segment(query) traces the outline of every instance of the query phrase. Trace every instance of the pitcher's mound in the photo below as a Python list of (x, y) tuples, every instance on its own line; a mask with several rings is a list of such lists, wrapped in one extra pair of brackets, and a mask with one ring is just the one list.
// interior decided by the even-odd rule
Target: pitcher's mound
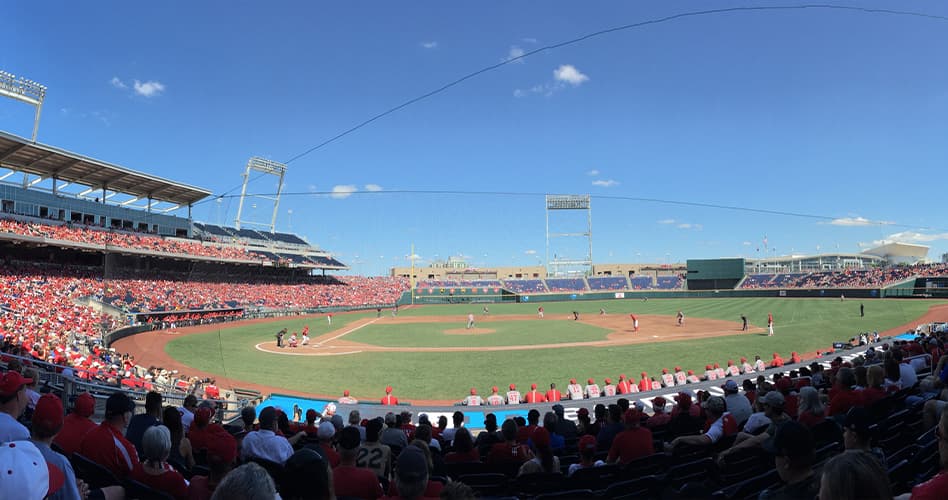
[(469, 335), (488, 334), (496, 332), (494, 329), (483, 328), (479, 328), (475, 327), (470, 329), (463, 328), (453, 329), (444, 330), (443, 333), (451, 335)]

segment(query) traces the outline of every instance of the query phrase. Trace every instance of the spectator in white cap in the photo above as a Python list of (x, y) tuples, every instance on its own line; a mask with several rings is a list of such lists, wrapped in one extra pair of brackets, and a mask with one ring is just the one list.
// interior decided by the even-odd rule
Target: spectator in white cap
[(64, 473), (54, 465), (47, 462), (37, 447), (29, 441), (16, 441), (0, 443), (0, 468), (3, 472), (0, 482), (0, 498), (43, 499), (56, 493), (63, 485), (65, 481)]
[(723, 387), (725, 394), (725, 399), (727, 410), (734, 418), (740, 427), (748, 420), (753, 411), (750, 402), (747, 397), (739, 393), (739, 386), (735, 380), (731, 379), (725, 383)]
[(319, 442), (319, 449), (317, 451), (333, 468), (339, 465), (340, 461), (339, 455), (333, 446), (333, 439), (336, 433), (336, 429), (332, 422), (324, 420), (318, 427), (317, 435)]

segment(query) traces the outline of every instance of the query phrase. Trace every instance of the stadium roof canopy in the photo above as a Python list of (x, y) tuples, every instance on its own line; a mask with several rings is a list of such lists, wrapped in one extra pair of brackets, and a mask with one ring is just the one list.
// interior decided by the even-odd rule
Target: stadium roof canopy
[(888, 259), (895, 257), (922, 259), (926, 257), (929, 250), (928, 246), (904, 243), (893, 242), (863, 251), (864, 254), (874, 255)]
[(127, 194), (142, 199), (149, 199), (184, 206), (190, 205), (210, 195), (210, 191), (131, 170), (123, 167), (47, 145), (36, 143), (21, 137), (0, 131), (0, 166), (13, 171), (36, 175), (43, 179), (56, 179), (89, 187)]

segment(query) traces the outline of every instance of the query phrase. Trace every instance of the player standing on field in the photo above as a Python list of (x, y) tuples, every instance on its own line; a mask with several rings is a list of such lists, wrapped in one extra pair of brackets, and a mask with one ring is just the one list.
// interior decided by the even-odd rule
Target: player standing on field
[(469, 313), (468, 318), (466, 329), (470, 329), (474, 327), (475, 322), (473, 313)]

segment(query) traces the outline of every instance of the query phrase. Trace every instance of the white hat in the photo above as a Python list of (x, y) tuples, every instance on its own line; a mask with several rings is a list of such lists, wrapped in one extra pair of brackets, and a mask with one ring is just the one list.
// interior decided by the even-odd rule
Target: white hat
[(0, 472), (0, 496), (7, 498), (22, 498), (26, 499), (43, 498), (50, 494), (54, 493), (63, 485), (65, 478), (63, 473), (56, 465), (48, 464), (39, 450), (34, 444), (28, 441), (15, 441), (0, 444)]
[(335, 426), (329, 421), (324, 420), (319, 424), (318, 428), (317, 435), (319, 439), (330, 439), (334, 436), (335, 432)]

